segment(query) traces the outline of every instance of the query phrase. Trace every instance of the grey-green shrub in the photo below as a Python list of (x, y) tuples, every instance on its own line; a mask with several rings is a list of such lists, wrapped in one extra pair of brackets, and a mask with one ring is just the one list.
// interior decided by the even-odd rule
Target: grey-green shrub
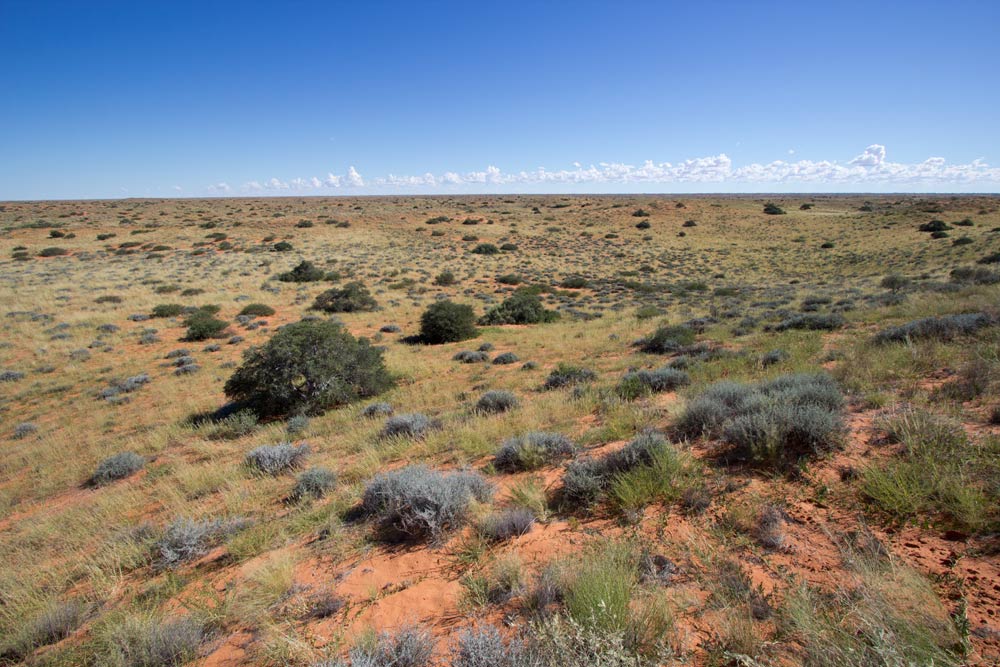
[(419, 465), (412, 465), (401, 469), (376, 475), (366, 486), (362, 498), (361, 509), (366, 516), (376, 518), (387, 536), (405, 539), (439, 538), (445, 531), (463, 526), (469, 516), (470, 506), (473, 501), (486, 502), (492, 497), (493, 487), (479, 474), (466, 471), (444, 473)]
[(91, 486), (102, 486), (127, 477), (142, 469), (146, 462), (145, 458), (133, 452), (120, 452), (101, 461), (89, 479)]
[(568, 438), (562, 434), (550, 432), (531, 432), (511, 438), (504, 442), (497, 451), (494, 458), (494, 465), (497, 470), (508, 472), (536, 469), (561, 457), (572, 456), (576, 450), (575, 444)]
[(277, 475), (285, 471), (299, 467), (310, 452), (310, 446), (306, 443), (295, 445), (286, 442), (273, 445), (263, 445), (255, 448), (248, 453), (245, 458), (245, 465), (255, 472), (270, 475)]
[(300, 500), (306, 498), (320, 498), (326, 495), (336, 484), (336, 474), (324, 467), (314, 467), (300, 473), (297, 478), (291, 494), (292, 500)]
[(520, 401), (512, 392), (504, 390), (492, 390), (483, 394), (477, 402), (475, 407), (475, 411), (481, 414), (500, 414), (519, 407)]

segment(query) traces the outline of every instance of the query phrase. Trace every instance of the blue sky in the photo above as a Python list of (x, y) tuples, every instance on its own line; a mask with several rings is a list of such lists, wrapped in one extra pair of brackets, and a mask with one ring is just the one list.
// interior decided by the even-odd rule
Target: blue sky
[(505, 192), (999, 191), (1000, 187), (1000, 1), (902, 2), (439, 2), (61, 2), (0, 0), (0, 199), (160, 196)]

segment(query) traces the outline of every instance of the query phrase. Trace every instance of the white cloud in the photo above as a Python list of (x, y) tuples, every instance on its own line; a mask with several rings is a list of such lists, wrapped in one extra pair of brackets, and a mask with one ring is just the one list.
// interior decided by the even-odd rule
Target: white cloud
[[(345, 187), (380, 192), (438, 192), (490, 190), (585, 191), (643, 189), (647, 191), (674, 189), (728, 191), (780, 190), (837, 188), (843, 190), (945, 190), (977, 187), (981, 190), (995, 190), (1000, 183), (1000, 168), (991, 166), (981, 158), (966, 164), (948, 163), (944, 157), (931, 157), (918, 163), (897, 163), (888, 160), (885, 145), (872, 144), (846, 163), (827, 160), (780, 160), (736, 166), (726, 154), (689, 159), (676, 163), (647, 161), (637, 165), (614, 162), (603, 162), (586, 166), (574, 161), (572, 168), (552, 171), (542, 167), (526, 171), (506, 172), (492, 164), (484, 170), (464, 172), (446, 171), (441, 174), (403, 175), (392, 174), (365, 180), (353, 165), (342, 175), (328, 173), (326, 177), (294, 178), (287, 182), (276, 178), (245, 183), (242, 189), (247, 192), (322, 191)], [(208, 187), (211, 193), (226, 193), (231, 190), (225, 182)]]

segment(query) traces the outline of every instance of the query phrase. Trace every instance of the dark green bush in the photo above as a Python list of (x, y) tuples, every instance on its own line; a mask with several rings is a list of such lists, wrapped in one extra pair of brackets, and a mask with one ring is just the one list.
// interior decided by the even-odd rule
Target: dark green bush
[(786, 213), (782, 208), (777, 205), (773, 203), (766, 203), (763, 209), (763, 213), (770, 215), (782, 215)]
[(668, 354), (676, 352), (692, 344), (695, 339), (695, 333), (693, 329), (684, 325), (665, 325), (659, 327), (647, 337), (638, 341), (638, 346), (644, 352), (654, 354)]
[(559, 318), (559, 314), (555, 311), (545, 309), (539, 296), (523, 290), (518, 290), (499, 305), (491, 309), (478, 320), (480, 325), (531, 324), (552, 322)]
[(420, 341), (429, 344), (440, 344), (465, 340), (476, 337), (479, 333), (475, 326), (475, 315), (471, 306), (464, 304), (459, 304), (446, 300), (435, 302), (421, 315)]
[(217, 319), (210, 313), (204, 310), (198, 310), (189, 315), (184, 323), (187, 327), (185, 339), (189, 341), (199, 341), (211, 338), (218, 338), (224, 336), (228, 326), (227, 322)]
[(434, 284), (438, 286), (451, 286), (457, 283), (454, 273), (449, 270), (445, 270), (435, 277)]
[(290, 271), (281, 273), (277, 277), (278, 280), (284, 282), (314, 282), (323, 280), (327, 274), (307, 260), (303, 260)]
[(239, 314), (245, 316), (260, 317), (275, 315), (275, 310), (271, 307), (265, 304), (257, 303), (251, 303), (244, 307)]
[(595, 372), (589, 369), (560, 362), (555, 369), (551, 371), (544, 384), (543, 388), (548, 390), (552, 389), (556, 389), (568, 386), (591, 382), (595, 380), (597, 376)]
[(337, 322), (308, 320), (284, 326), (263, 346), (252, 348), (244, 353), (243, 365), (225, 383), (225, 394), (234, 400), (245, 403), (261, 415), (278, 416), (296, 413), (316, 414), (333, 407), (382, 393), (393, 386), (394, 382), (385, 367), (381, 351), (372, 347), (366, 339), (356, 339)]
[(481, 243), (474, 247), (471, 252), (474, 254), (485, 255), (495, 255), (500, 253), (500, 249), (495, 245), (491, 243)]
[(279, 252), (284, 252), (291, 251), (293, 248), (292, 244), (286, 241), (281, 241), (273, 245), (273, 250)]
[(334, 288), (325, 291), (317, 296), (311, 308), (329, 313), (375, 311), (379, 305), (363, 283), (355, 281), (346, 284), (341, 288)]
[(158, 318), (177, 317), (186, 311), (185, 305), (177, 304), (160, 304), (153, 307), (151, 313), (151, 317)]

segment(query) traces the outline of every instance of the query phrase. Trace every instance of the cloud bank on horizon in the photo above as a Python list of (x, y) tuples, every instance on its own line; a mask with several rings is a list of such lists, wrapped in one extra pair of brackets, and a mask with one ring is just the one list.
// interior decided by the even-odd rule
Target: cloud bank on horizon
[(885, 146), (873, 143), (848, 162), (801, 160), (796, 161), (776, 160), (765, 164), (753, 163), (737, 167), (726, 154), (690, 159), (676, 163), (647, 161), (640, 165), (620, 163), (599, 163), (588, 167), (575, 162), (572, 169), (550, 170), (543, 167), (528, 171), (507, 172), (490, 165), (484, 171), (429, 173), (418, 175), (390, 175), (366, 178), (352, 165), (345, 174), (293, 178), (287, 181), (274, 177), (266, 180), (245, 182), (235, 188), (225, 181), (208, 186), (207, 193), (215, 195), (317, 193), (347, 191), (366, 193), (434, 194), (438, 193), (515, 192), (521, 189), (555, 192), (568, 189), (602, 191), (640, 186), (683, 187), (689, 190), (733, 191), (834, 189), (840, 191), (945, 191), (949, 189), (995, 191), (1000, 183), (1000, 169), (978, 159), (966, 164), (948, 163), (943, 157), (930, 157), (919, 163), (901, 163), (888, 160)]

